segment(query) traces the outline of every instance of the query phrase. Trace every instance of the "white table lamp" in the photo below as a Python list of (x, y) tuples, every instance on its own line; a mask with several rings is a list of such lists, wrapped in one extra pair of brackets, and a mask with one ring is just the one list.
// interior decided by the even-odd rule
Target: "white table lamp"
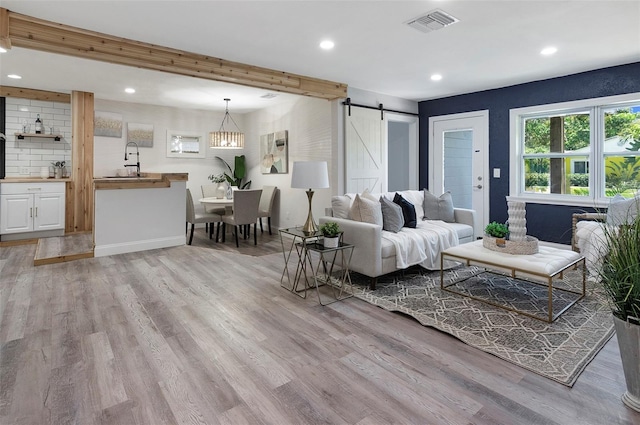
[(311, 234), (317, 231), (318, 227), (313, 218), (312, 211), (312, 198), (314, 193), (312, 189), (330, 188), (327, 163), (326, 161), (299, 161), (293, 163), (291, 186), (292, 188), (307, 189), (308, 204), (308, 215), (302, 230), (307, 234)]

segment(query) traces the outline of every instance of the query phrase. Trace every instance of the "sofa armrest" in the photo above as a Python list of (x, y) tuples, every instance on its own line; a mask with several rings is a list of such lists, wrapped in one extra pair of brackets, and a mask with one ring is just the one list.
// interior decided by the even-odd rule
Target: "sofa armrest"
[(381, 244), (381, 237), (382, 227), (378, 225), (339, 218), (326, 216), (319, 219), (320, 224), (330, 221), (338, 223), (343, 234), (343, 242), (354, 245), (354, 248), (350, 266), (351, 270), (370, 276), (376, 276), (380, 275), (382, 271)]
[(458, 208), (454, 208), (454, 219), (456, 223), (466, 224), (474, 228), (474, 233), (475, 235), (476, 221), (476, 214), (475, 210), (470, 209)]

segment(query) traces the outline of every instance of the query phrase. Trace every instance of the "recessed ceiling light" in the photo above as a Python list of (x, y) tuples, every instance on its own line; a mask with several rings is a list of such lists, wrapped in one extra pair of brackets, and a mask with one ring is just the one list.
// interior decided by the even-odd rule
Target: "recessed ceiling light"
[(6, 76), (9, 78), (16, 79), (21, 79), (22, 77), (20, 75), (14, 74), (10, 74)]
[(557, 48), (552, 46), (548, 46), (550, 47), (546, 47), (540, 51), (541, 54), (546, 56), (551, 55), (557, 52)]
[(439, 81), (443, 78), (442, 75), (438, 74), (435, 74), (431, 75), (430, 79), (433, 81)]
[(327, 40), (325, 40), (320, 43), (320, 48), (327, 50), (333, 49), (335, 45), (333, 41)]
[(124, 92), (131, 94), (135, 93), (137, 91), (133, 88), (125, 88)]

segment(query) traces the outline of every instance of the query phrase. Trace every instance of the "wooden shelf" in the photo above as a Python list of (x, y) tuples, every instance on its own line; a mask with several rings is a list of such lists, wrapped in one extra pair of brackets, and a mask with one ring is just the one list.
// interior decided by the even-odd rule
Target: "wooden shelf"
[(53, 139), (56, 141), (60, 141), (63, 136), (60, 134), (48, 134), (26, 133), (14, 133), (17, 138), (17, 139), (22, 140), (26, 137), (39, 138), (46, 138)]

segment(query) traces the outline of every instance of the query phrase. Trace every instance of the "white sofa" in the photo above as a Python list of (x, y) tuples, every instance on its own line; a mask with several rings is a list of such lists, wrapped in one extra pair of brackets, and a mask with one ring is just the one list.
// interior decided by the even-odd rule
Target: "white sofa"
[[(346, 194), (346, 196), (333, 197), (332, 201), (333, 209), (327, 209), (328, 215), (320, 218), (320, 224), (330, 221), (336, 221), (343, 232), (343, 242), (355, 245), (350, 265), (350, 270), (371, 277), (371, 288), (375, 289), (376, 278), (385, 274), (417, 264), (428, 269), (435, 270), (440, 268), (440, 251), (451, 246), (474, 241), (475, 210), (454, 208), (454, 222), (445, 223), (439, 220), (424, 220), (424, 192), (415, 190), (397, 192), (414, 205), (417, 218), (417, 225), (416, 229), (404, 227), (397, 233), (388, 232), (379, 225), (344, 218), (345, 205), (336, 209), (336, 203), (340, 197), (342, 202), (353, 202), (356, 194)], [(399, 237), (410, 237), (412, 245), (423, 245), (416, 248), (426, 251), (421, 255), (414, 255), (404, 261), (396, 255)], [(381, 194), (371, 194), (377, 200), (381, 195), (392, 201), (396, 192), (388, 192)], [(444, 235), (442, 231), (451, 231), (452, 235)], [(399, 245), (403, 251), (407, 247)], [(341, 210), (343, 214), (334, 214)]]

